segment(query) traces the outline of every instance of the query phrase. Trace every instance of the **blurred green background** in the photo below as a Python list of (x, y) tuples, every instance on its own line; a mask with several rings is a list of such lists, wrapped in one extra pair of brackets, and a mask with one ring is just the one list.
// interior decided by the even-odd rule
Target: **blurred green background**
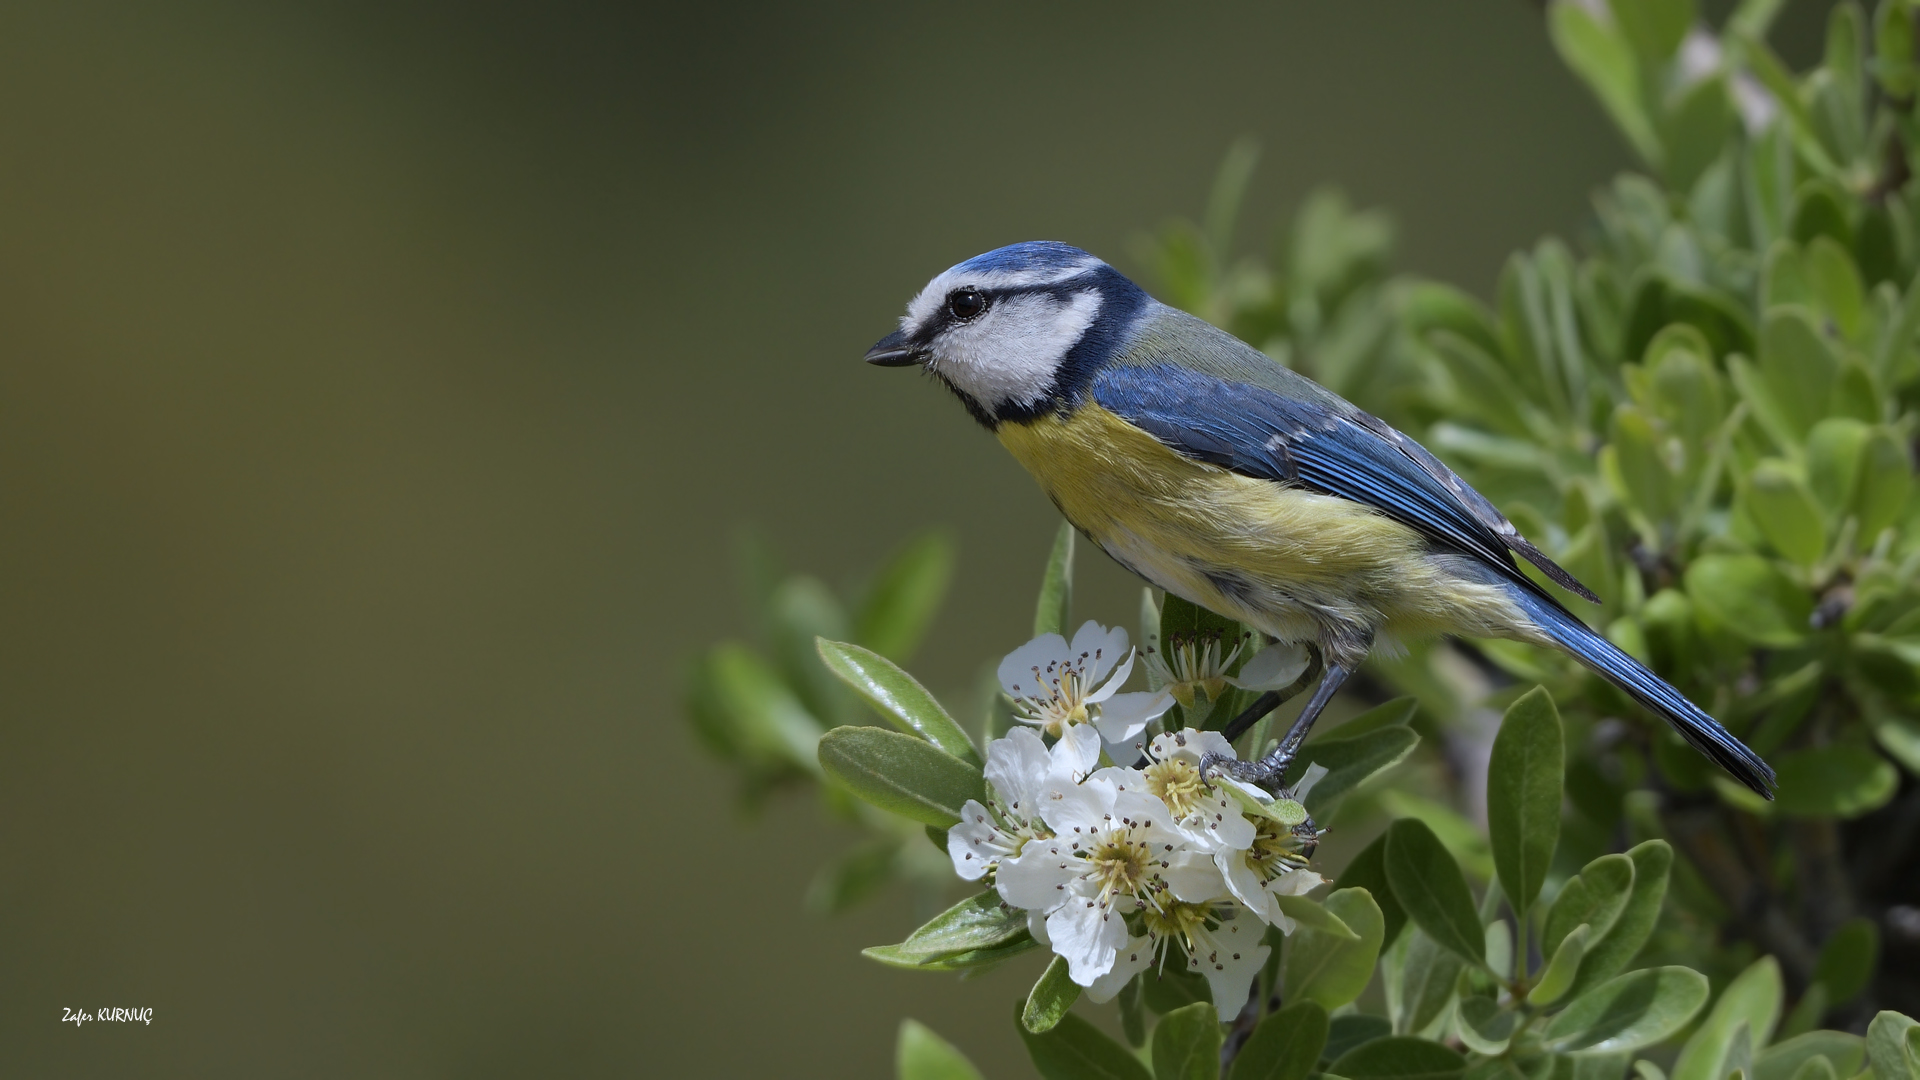
[[(1311, 185), (1332, 180), (1401, 223), (1401, 265), (1486, 293), (1507, 251), (1585, 219), (1587, 191), (1626, 164), (1626, 152), (1549, 50), (1537, 10), (1516, 0), (1408, 3), (721, 8), (590, 5), (13, 6), (0, 13), (0, 1052), (11, 1076), (888, 1075), (899, 1018), (924, 1019), (995, 1075), (1029, 1075), (1005, 1008), (1026, 986), (1024, 968), (971, 984), (886, 970), (855, 955), (915, 924), (901, 897), (825, 922), (800, 910), (808, 874), (848, 835), (802, 798), (742, 817), (724, 773), (698, 754), (678, 710), (678, 668), (692, 650), (739, 627), (726, 538), (757, 522), (796, 566), (852, 580), (912, 531), (947, 522), (961, 541), (955, 596), (914, 668), (938, 690), (966, 685), (980, 661), (1021, 641), (1056, 514), (1016, 465), (937, 388), (858, 361), (929, 275), (972, 253), (1024, 238), (1064, 238), (1129, 268), (1129, 238), (1173, 214), (1197, 215), (1219, 155), (1241, 133), (1265, 145), (1242, 231), (1260, 245)], [(1131, 622), (1137, 588), (1099, 555), (1083, 560), (1080, 613)], [(1801, 4), (1774, 35), (1790, 62), (1810, 56), (1823, 5)], [(153, 1025), (59, 1024), (63, 1008), (152, 1007)]]

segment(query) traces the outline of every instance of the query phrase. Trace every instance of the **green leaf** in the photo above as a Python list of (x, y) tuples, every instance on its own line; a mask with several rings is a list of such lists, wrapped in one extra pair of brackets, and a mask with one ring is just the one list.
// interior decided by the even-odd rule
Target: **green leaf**
[(1475, 995), (1462, 1000), (1457, 1011), (1457, 1035), (1470, 1051), (1486, 1055), (1498, 1055), (1505, 1052), (1522, 1019), (1518, 1013), (1503, 1009), (1491, 998)]
[(1913, 466), (1907, 448), (1891, 430), (1883, 426), (1872, 430), (1861, 450), (1860, 467), (1851, 509), (1860, 517), (1859, 536), (1864, 547), (1871, 547), (1881, 531), (1895, 522), (1907, 504), (1913, 485)]
[(1310, 739), (1305, 743), (1288, 772), (1286, 783), (1290, 787), (1300, 780), (1311, 765), (1320, 764), (1328, 770), (1303, 800), (1310, 814), (1320, 821), (1331, 820), (1334, 811), (1347, 794), (1366, 780), (1402, 761), (1418, 743), (1419, 736), (1406, 727), (1393, 726), (1380, 728), (1349, 738)]
[(1410, 1036), (1392, 1036), (1367, 1043), (1345, 1053), (1328, 1068), (1328, 1074), (1356, 1080), (1445, 1080), (1459, 1075), (1465, 1070), (1466, 1060), (1453, 1050), (1434, 1042)]
[[(1663, 171), (1670, 187), (1681, 190), (1693, 189), (1704, 173), (1719, 160), (1735, 122), (1735, 113), (1725, 76), (1715, 75), (1693, 82), (1665, 103), (1659, 125), (1665, 156)], [(1662, 0), (1642, 0), (1652, 6), (1675, 8), (1682, 6)]]
[(1617, 480), (1620, 497), (1652, 522), (1657, 523), (1673, 516), (1677, 505), (1677, 481), (1668, 465), (1667, 455), (1663, 451), (1663, 436), (1645, 411), (1633, 405), (1623, 403), (1614, 412), (1603, 459), (1603, 474)]
[(1894, 1011), (1881, 1011), (1870, 1023), (1866, 1040), (1866, 1051), (1876, 1080), (1920, 1080), (1920, 1063), (1913, 1054), (1913, 1043), (1919, 1024), (1913, 1019)]
[(1683, 967), (1662, 967), (1641, 970), (1615, 978), (1577, 997), (1547, 1025), (1545, 1036), (1551, 1046), (1561, 1052), (1616, 1053), (1637, 1050), (1663, 1041), (1684, 1027), (1709, 997), (1709, 983), (1704, 975)]
[(935, 530), (909, 541), (872, 582), (854, 619), (854, 638), (862, 645), (898, 663), (904, 663), (917, 648), (945, 596), (952, 575), (954, 560), (954, 543), (949, 535)]
[(963, 729), (918, 681), (880, 654), (852, 644), (823, 640), (817, 639), (816, 648), (826, 667), (875, 707), (890, 722), (904, 733), (916, 735), (952, 756), (978, 766), (981, 758)]
[(1458, 865), (1424, 822), (1402, 818), (1388, 828), (1385, 868), (1392, 890), (1410, 918), (1439, 944), (1476, 966), (1483, 964), (1484, 934), (1468, 887)]
[(1386, 848), (1386, 837), (1384, 832), (1354, 857), (1333, 885), (1334, 891), (1356, 888), (1367, 890), (1383, 915), (1382, 949), (1389, 946), (1398, 938), (1400, 930), (1406, 921), (1406, 914), (1394, 896), (1386, 877), (1384, 860)]
[(1790, 1080), (1805, 1061), (1817, 1055), (1830, 1060), (1840, 1076), (1850, 1077), (1859, 1071), (1865, 1055), (1865, 1042), (1859, 1036), (1836, 1031), (1811, 1031), (1804, 1034), (1776, 1043), (1757, 1056), (1754, 1069), (1754, 1080)]
[(821, 725), (769, 665), (745, 646), (729, 643), (714, 648), (695, 667), (690, 679), (689, 708), (701, 737), (715, 753), (800, 768), (818, 770), (817, 748)]
[(1039, 1034), (1028, 1032), (1020, 1022), (1023, 1005), (1015, 1003), (1015, 1024), (1036, 1069), (1045, 1080), (1155, 1080), (1148, 1068), (1126, 1049), (1079, 1016), (1069, 1013), (1052, 1030)]
[(1837, 513), (1850, 508), (1856, 488), (1865, 445), (1871, 430), (1866, 423), (1846, 417), (1830, 417), (1819, 422), (1810, 430), (1807, 441), (1807, 453), (1809, 486), (1829, 512)]
[(1417, 1034), (1427, 1032), (1448, 1013), (1458, 993), (1459, 977), (1465, 963), (1458, 955), (1438, 944), (1425, 932), (1415, 932), (1409, 938), (1399, 982), (1395, 1027), (1402, 1034)]
[(1745, 502), (1747, 512), (1773, 549), (1788, 559), (1803, 566), (1813, 566), (1826, 551), (1826, 527), (1821, 507), (1795, 467), (1782, 459), (1766, 459), (1759, 462), (1749, 474)]
[(1711, 1011), (1684, 1046), (1670, 1074), (1672, 1080), (1721, 1080), (1727, 1071), (1726, 1061), (1737, 1026), (1745, 1025), (1756, 1044), (1764, 1045), (1770, 1040), (1781, 1013), (1783, 991), (1779, 964), (1769, 955), (1755, 962), (1728, 984)]
[(1329, 1033), (1329, 1018), (1326, 1010), (1311, 1000), (1293, 1003), (1263, 1019), (1235, 1057), (1228, 1080), (1305, 1080), (1318, 1064)]
[(1559, 1001), (1572, 986), (1587, 948), (1591, 927), (1584, 922), (1562, 937), (1528, 999), (1533, 1005), (1550, 1006)]
[(1610, 0), (1609, 7), (1622, 33), (1640, 56), (1649, 61), (1664, 61), (1673, 55), (1697, 17), (1693, 0)]
[(1068, 963), (1063, 957), (1055, 956), (1031, 989), (1021, 1015), (1021, 1026), (1028, 1032), (1037, 1034), (1052, 1030), (1080, 996), (1082, 988), (1070, 980)]
[(1885, 805), (1899, 789), (1899, 770), (1868, 747), (1851, 744), (1833, 744), (1800, 750), (1774, 759), (1779, 785), (1774, 810), (1780, 814), (1797, 817), (1835, 817), (1845, 819), (1856, 818)]
[(1137, 1048), (1145, 1046), (1148, 1034), (1146, 1013), (1142, 1000), (1142, 977), (1136, 975), (1123, 986), (1116, 998), (1123, 1034), (1129, 1045)]
[(1071, 523), (1063, 521), (1057, 534), (1049, 556), (1036, 604), (1034, 637), (1051, 633), (1069, 636), (1075, 538), (1075, 531)]
[(961, 760), (916, 737), (875, 727), (838, 727), (821, 736), (818, 751), (820, 764), (828, 776), (848, 791), (875, 806), (919, 822), (944, 828), (957, 824), (965, 801), (986, 799), (984, 779), (979, 767)]
[(1203, 975), (1187, 970), (1177, 955), (1163, 968), (1150, 969), (1141, 976), (1142, 1000), (1155, 1014), (1163, 1015), (1196, 1002), (1212, 1002), (1210, 985)]
[(1839, 360), (1816, 326), (1810, 312), (1796, 306), (1785, 306), (1768, 312), (1761, 332), (1759, 366), (1768, 391), (1795, 433), (1802, 438), (1816, 421), (1826, 416), (1830, 392), (1840, 372)]
[(1543, 687), (1536, 687), (1509, 706), (1492, 746), (1486, 785), (1487, 819), (1495, 866), (1504, 894), (1521, 920), (1539, 892), (1558, 842), (1564, 768), (1564, 749), (1561, 722), (1553, 700)]
[(1858, 917), (1846, 921), (1832, 933), (1822, 948), (1814, 974), (1814, 980), (1827, 988), (1830, 1003), (1835, 1006), (1847, 1005), (1864, 990), (1874, 974), (1880, 946), (1877, 924), (1869, 918)]
[(896, 1074), (899, 1080), (982, 1080), (981, 1075), (968, 1059), (949, 1043), (924, 1025), (913, 1019), (902, 1020), (899, 1031), (896, 1054)]
[(1365, 989), (1380, 951), (1384, 924), (1379, 906), (1365, 889), (1351, 888), (1333, 891), (1325, 900), (1325, 909), (1358, 937), (1354, 941), (1305, 927), (1291, 937), (1286, 950), (1284, 984), (1290, 1001), (1312, 1001), (1329, 1010), (1351, 1002)]
[(1631, 44), (1607, 23), (1573, 0), (1555, 0), (1548, 12), (1549, 33), (1556, 48), (1569, 67), (1586, 82), (1635, 150), (1647, 161), (1657, 163), (1660, 159), (1660, 146), (1639, 97), (1640, 74)]
[(994, 891), (988, 890), (961, 901), (915, 930), (900, 945), (868, 947), (861, 954), (890, 966), (931, 970), (954, 970), (994, 962), (1039, 946), (1030, 936), (1025, 913), (1005, 906)]
[(1196, 1003), (1166, 1014), (1152, 1033), (1152, 1057), (1155, 1080), (1215, 1080), (1219, 1077), (1222, 1034), (1215, 1008), (1208, 1003)]
[(1579, 925), (1590, 926), (1590, 942), (1596, 942), (1609, 932), (1631, 897), (1636, 880), (1636, 869), (1633, 859), (1623, 854), (1607, 854), (1594, 860), (1566, 882), (1546, 915), (1541, 936), (1541, 950), (1550, 956), (1558, 949), (1563, 939)]
[(1274, 899), (1281, 912), (1300, 926), (1309, 928), (1341, 941), (1359, 941), (1361, 936), (1328, 910), (1321, 903), (1304, 896), (1291, 896), (1275, 895)]
[(1673, 859), (1672, 849), (1665, 840), (1651, 839), (1638, 844), (1626, 853), (1634, 866), (1633, 885), (1626, 903), (1612, 923), (1612, 927), (1596, 941), (1591, 940), (1572, 993), (1579, 996), (1624, 971), (1650, 937), (1658, 920), (1667, 890)]
[(1813, 604), (1805, 591), (1763, 557), (1753, 555), (1711, 554), (1696, 559), (1685, 571), (1686, 590), (1697, 609), (1709, 615), (1718, 626), (1754, 644), (1773, 647), (1793, 646), (1805, 637)]

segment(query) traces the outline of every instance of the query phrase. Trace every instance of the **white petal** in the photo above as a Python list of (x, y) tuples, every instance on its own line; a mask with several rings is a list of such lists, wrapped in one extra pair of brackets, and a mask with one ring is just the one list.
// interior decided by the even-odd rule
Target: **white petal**
[(1033, 669), (1037, 668), (1044, 673), (1049, 666), (1064, 663), (1070, 655), (1066, 640), (1058, 634), (1045, 634), (1035, 638), (1011, 652), (1000, 663), (997, 673), (1003, 690), (1015, 698), (1035, 696), (1045, 697), (1044, 681), (1036, 678)]
[(1229, 789), (1250, 800), (1254, 806), (1263, 806), (1275, 802), (1275, 796), (1250, 782), (1239, 780), (1229, 776), (1217, 775), (1212, 778), (1212, 782), (1219, 786)]
[(1073, 856), (1069, 845), (1053, 840), (1036, 840), (1028, 843), (1019, 855), (1001, 862), (996, 879), (996, 887), (1003, 900), (1014, 907), (1049, 911), (1076, 897), (1073, 887), (1080, 877), (1081, 861)]
[(1152, 741), (1152, 755), (1159, 760), (1179, 758), (1197, 765), (1205, 754), (1216, 754), (1229, 759), (1238, 759), (1234, 749), (1222, 734), (1216, 731), (1204, 731), (1189, 728), (1176, 732), (1163, 733)]
[(1216, 790), (1201, 801), (1196, 813), (1210, 838), (1209, 848), (1244, 850), (1251, 846), (1256, 836), (1256, 827), (1242, 813), (1236, 801), (1224, 792)]
[(1308, 665), (1308, 653), (1303, 643), (1273, 643), (1247, 660), (1238, 676), (1227, 679), (1231, 684), (1242, 689), (1261, 691), (1283, 689), (1297, 681)]
[(1303, 801), (1308, 793), (1319, 780), (1328, 774), (1329, 770), (1325, 767), (1317, 763), (1312, 763), (1308, 767), (1299, 782), (1288, 792), (1295, 801)]
[(1148, 723), (1158, 718), (1170, 708), (1174, 700), (1170, 691), (1162, 690), (1157, 692), (1133, 692), (1114, 695), (1102, 704), (1099, 717), (1093, 722), (1103, 736), (1109, 743), (1126, 743), (1143, 731)]
[(1257, 874), (1240, 851), (1222, 851), (1215, 854), (1214, 859), (1227, 884), (1229, 891), (1258, 917), (1268, 923), (1274, 922), (1278, 909)]
[(1153, 941), (1143, 936), (1131, 938), (1119, 948), (1113, 967), (1105, 974), (1096, 979), (1087, 989), (1087, 996), (1096, 1003), (1104, 1003), (1112, 999), (1133, 976), (1151, 964), (1153, 957)]
[(1051, 942), (1046, 931), (1045, 920), (1046, 912), (1036, 909), (1027, 909), (1026, 913), (1030, 935), (1043, 946), (1050, 946)]
[[(1093, 773), (1091, 779), (1111, 785), (1116, 794), (1116, 803), (1129, 792), (1145, 792), (1147, 788), (1145, 776), (1140, 770), (1131, 767), (1107, 766)], [(1128, 807), (1135, 805), (1129, 802)]]
[[(1130, 675), (1136, 654), (1129, 650), (1124, 661), (1110, 679), (1086, 697), (1086, 701), (1090, 704), (1103, 702), (1112, 697), (1121, 685), (1125, 683)], [(1098, 677), (1089, 672), (1089, 684)]]
[(1002, 831), (984, 806), (975, 800), (968, 800), (963, 806), (960, 822), (950, 828), (947, 846), (955, 871), (963, 880), (974, 881), (984, 876), (992, 863), (1012, 854), (1012, 838)]
[(1209, 855), (1189, 850), (1166, 853), (1162, 861), (1168, 865), (1157, 869), (1158, 874), (1167, 882), (1176, 898), (1187, 903), (1204, 903), (1218, 899), (1227, 894), (1227, 886), (1220, 869)]
[(1083, 987), (1091, 986), (1096, 979), (1113, 968), (1119, 949), (1127, 943), (1128, 936), (1125, 923), (1119, 913), (1105, 910), (1090, 898), (1078, 898), (1050, 912), (1046, 924), (1054, 952), (1068, 961), (1070, 980)]
[(1238, 1015), (1246, 1003), (1253, 980), (1267, 959), (1270, 949), (1260, 942), (1265, 928), (1259, 921), (1240, 913), (1242, 917), (1223, 921), (1216, 931), (1198, 930), (1195, 935), (1200, 954), (1189, 957), (1189, 969), (1201, 972), (1208, 980), (1222, 1022), (1230, 1022)]
[(1114, 804), (1115, 788), (1095, 777), (1079, 784), (1052, 782), (1048, 791), (1039, 801), (1040, 816), (1064, 847), (1085, 846), (1093, 835), (1107, 828)]
[(1087, 685), (1097, 685), (1107, 672), (1128, 653), (1128, 634), (1124, 627), (1117, 626), (1110, 629), (1101, 626), (1092, 619), (1079, 628), (1067, 653), (1073, 660), (1082, 664)]
[(1069, 727), (1051, 750), (1051, 775), (1055, 780), (1062, 779), (1076, 783), (1091, 773), (1098, 764), (1102, 747), (1098, 731), (1091, 726), (1075, 724)]
[(1044, 792), (1052, 763), (1044, 742), (1033, 729), (1025, 727), (1015, 727), (1005, 737), (992, 741), (988, 747), (984, 776), (997, 795), (1000, 803), (1008, 812), (1025, 820), (1031, 820), (1036, 815), (1036, 803)]
[(1296, 896), (1303, 895), (1326, 883), (1326, 879), (1314, 871), (1303, 868), (1295, 868), (1280, 875), (1267, 884), (1267, 889), (1276, 896)]

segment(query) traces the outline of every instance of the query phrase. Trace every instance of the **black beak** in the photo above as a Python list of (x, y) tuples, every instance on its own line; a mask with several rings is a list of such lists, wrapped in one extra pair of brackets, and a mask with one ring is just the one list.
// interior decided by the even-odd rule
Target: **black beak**
[(865, 355), (866, 362), (880, 366), (896, 367), (913, 365), (924, 362), (926, 353), (912, 343), (904, 331), (896, 330), (875, 344)]

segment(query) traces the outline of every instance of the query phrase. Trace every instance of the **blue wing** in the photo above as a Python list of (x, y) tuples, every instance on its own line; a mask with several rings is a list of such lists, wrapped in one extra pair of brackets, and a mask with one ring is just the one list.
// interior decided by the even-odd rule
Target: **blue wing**
[(1419, 445), (1371, 415), (1336, 407), (1330, 400), (1285, 396), (1274, 390), (1168, 363), (1108, 366), (1093, 379), (1091, 390), (1095, 402), (1180, 452), (1251, 477), (1293, 484), (1372, 506), (1446, 547), (1471, 556), (1519, 584), (1538, 589), (1518, 568), (1512, 553), (1518, 551), (1560, 584), (1590, 600), (1596, 598), (1575, 579), (1532, 547), (1487, 501)]

